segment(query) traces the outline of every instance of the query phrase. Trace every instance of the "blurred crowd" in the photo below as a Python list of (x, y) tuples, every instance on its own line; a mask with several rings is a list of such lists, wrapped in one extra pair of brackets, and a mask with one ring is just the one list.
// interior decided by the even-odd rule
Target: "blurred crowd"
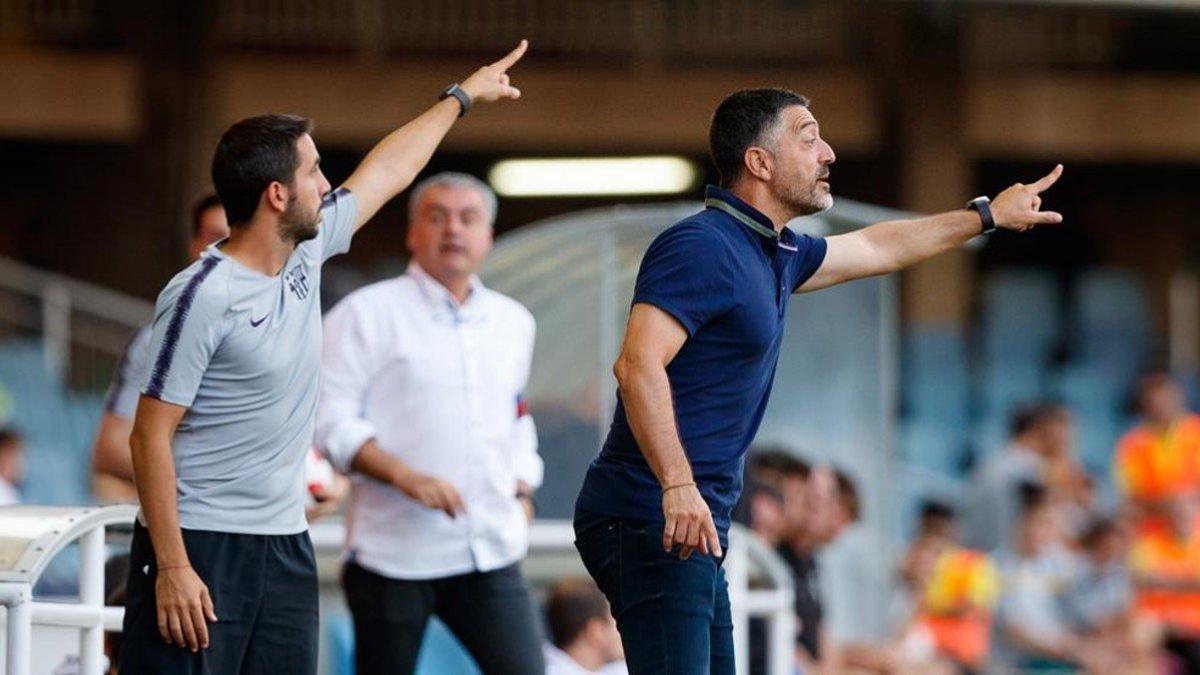
[[(1164, 371), (1154, 370), (1139, 378), (1134, 398), (1139, 420), (1112, 449), (1112, 494), (1097, 487), (1105, 482), (1087, 474), (1077, 456), (1075, 423), (1070, 409), (1053, 401), (1024, 406), (1013, 413), (1007, 443), (977, 460), (957, 500), (928, 498), (919, 505), (914, 532), (891, 565), (890, 638), (876, 641), (841, 639), (828, 627), (827, 608), (847, 601), (822, 578), (838, 571), (821, 555), (858, 519), (859, 497), (851, 477), (835, 467), (810, 464), (788, 448), (753, 448), (748, 459), (746, 487), (737, 517), (788, 563), (794, 576), (798, 630), (796, 645), (797, 673), (1200, 673), (1200, 417), (1188, 410), (1183, 389)], [(752, 672), (765, 672), (765, 637), (761, 625), (752, 631)]]

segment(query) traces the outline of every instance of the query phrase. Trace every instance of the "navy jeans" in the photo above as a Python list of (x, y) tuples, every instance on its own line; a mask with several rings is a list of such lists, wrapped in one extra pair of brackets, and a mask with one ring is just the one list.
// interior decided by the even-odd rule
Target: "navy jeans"
[(663, 524), (625, 520), (579, 511), (575, 515), (576, 546), (587, 569), (607, 598), (621, 635), (630, 675), (733, 675), (735, 671), (731, 615), (727, 584), (721, 562), (712, 556), (695, 553), (686, 561), (664, 551), (662, 545)]

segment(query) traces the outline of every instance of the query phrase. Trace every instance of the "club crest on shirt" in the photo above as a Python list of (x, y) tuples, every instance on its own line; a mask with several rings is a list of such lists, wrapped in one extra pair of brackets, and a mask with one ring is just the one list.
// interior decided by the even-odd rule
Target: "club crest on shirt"
[(300, 300), (304, 300), (307, 296), (309, 292), (309, 286), (308, 279), (305, 273), (302, 265), (298, 265), (286, 273), (285, 281), (288, 287), (296, 296)]

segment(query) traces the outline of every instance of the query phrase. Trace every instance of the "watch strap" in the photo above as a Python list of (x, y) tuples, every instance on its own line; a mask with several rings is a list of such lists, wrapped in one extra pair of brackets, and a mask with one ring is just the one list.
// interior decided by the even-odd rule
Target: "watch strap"
[(966, 208), (977, 212), (981, 218), (982, 224), (981, 234), (989, 234), (995, 231), (996, 227), (990, 206), (990, 201), (988, 197), (984, 196), (980, 196), (968, 202)]
[(472, 102), (470, 96), (460, 87), (458, 83), (454, 83), (443, 92), (438, 100), (442, 100), (452, 97), (456, 99), (460, 105), (460, 110), (459, 117), (463, 117), (468, 112), (471, 107)]

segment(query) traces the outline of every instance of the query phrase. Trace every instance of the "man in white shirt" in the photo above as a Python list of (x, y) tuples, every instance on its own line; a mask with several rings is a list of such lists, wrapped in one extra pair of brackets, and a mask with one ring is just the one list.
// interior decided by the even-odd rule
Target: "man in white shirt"
[(542, 463), (536, 452), (536, 432), (522, 399), (529, 375), (535, 327), (532, 315), (516, 301), (484, 287), (474, 273), (491, 248), (497, 199), (485, 183), (465, 174), (437, 174), (417, 186), (411, 195), (407, 244), (413, 259), (404, 275), (365, 287), (346, 297), (326, 317), (317, 430), (318, 444), (337, 467), (353, 475), (353, 491), (347, 511), (347, 552), (343, 583), (355, 625), (357, 674), (412, 673), (428, 617), (437, 614), (459, 638), (485, 673), (539, 674), (543, 669), (537, 618), (518, 564), (527, 551), (527, 519), (531, 513), (532, 491), (541, 483)]
[(0, 428), (0, 506), (16, 505), (22, 502), (21, 494), (19, 489), (24, 477), (26, 464), (24, 439), (16, 430)]
[(546, 675), (628, 675), (620, 636), (605, 597), (592, 581), (583, 579), (565, 579), (553, 585), (547, 602), (546, 617), (551, 639), (544, 647), (546, 663)]

